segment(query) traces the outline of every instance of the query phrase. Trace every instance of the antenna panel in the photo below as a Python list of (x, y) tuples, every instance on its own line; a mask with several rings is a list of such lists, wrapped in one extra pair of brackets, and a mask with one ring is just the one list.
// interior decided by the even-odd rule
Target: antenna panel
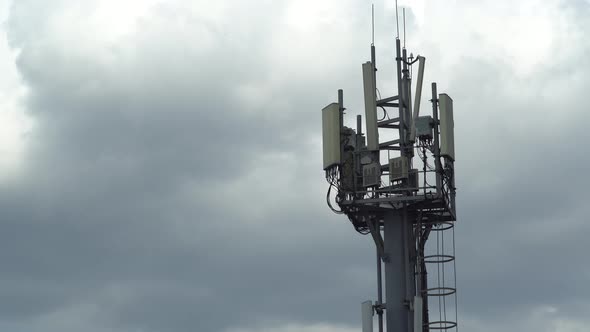
[(331, 103), (322, 110), (322, 124), (323, 146), (323, 166), (324, 170), (341, 163), (341, 157), (340, 134), (341, 130), (340, 125), (340, 111), (338, 103)]
[(454, 141), (454, 131), (453, 108), (453, 102), (451, 98), (446, 94), (439, 94), (440, 125), (440, 133), (441, 137), (440, 146), (440, 155), (455, 160)]
[(373, 306), (371, 301), (366, 301), (361, 304), (362, 319), (362, 332), (373, 332)]
[(423, 300), (421, 296), (415, 296), (414, 299), (414, 331), (421, 331), (425, 330), (423, 326)]
[(410, 136), (410, 141), (415, 143), (416, 131), (416, 126), (417, 126), (416, 122), (418, 118), (420, 107), (422, 89), (424, 72), (425, 60), (424, 56), (418, 56), (419, 63), (418, 72), (418, 76), (416, 88), (415, 97), (414, 107), (412, 119), (412, 124)]
[(377, 120), (376, 99), (375, 73), (373, 64), (371, 62), (362, 63), (363, 80), (364, 92), (365, 108), (366, 130), (367, 146), (368, 150), (375, 151), (379, 149)]

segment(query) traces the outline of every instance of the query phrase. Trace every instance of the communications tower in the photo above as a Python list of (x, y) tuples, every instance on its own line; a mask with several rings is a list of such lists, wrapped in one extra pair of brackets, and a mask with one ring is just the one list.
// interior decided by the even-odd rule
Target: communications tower
[[(323, 166), (329, 185), (327, 201), (332, 211), (346, 215), (357, 232), (371, 235), (377, 250), (377, 300), (362, 303), (363, 332), (373, 332), (373, 315), (377, 315), (379, 332), (411, 332), (424, 332), (432, 330), (457, 330), (457, 311), (454, 227), (456, 219), (455, 196), (453, 100), (446, 94), (437, 92), (436, 82), (431, 84), (431, 115), (420, 115), (420, 105), (426, 57), (411, 55), (401, 44), (398, 33), (395, 56), (397, 89), (392, 96), (378, 97), (376, 74), (375, 45), (371, 44), (371, 60), (361, 64), (364, 90), (365, 133), (362, 133), (362, 116), (357, 114), (356, 131), (343, 125), (344, 112), (343, 91), (338, 89), (338, 100), (322, 109), (323, 145)], [(413, 96), (412, 91), (414, 77), (416, 82)]]

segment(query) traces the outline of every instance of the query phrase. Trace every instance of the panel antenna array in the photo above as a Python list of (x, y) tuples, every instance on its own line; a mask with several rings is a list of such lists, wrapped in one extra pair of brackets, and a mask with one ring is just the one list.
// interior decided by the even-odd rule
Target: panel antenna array
[[(426, 57), (408, 55), (406, 48), (400, 46), (400, 39), (396, 38), (396, 53), (397, 89), (392, 96), (377, 100), (377, 86), (375, 60), (375, 46), (371, 43), (371, 60), (361, 65), (364, 90), (365, 133), (361, 131), (362, 123), (361, 115), (357, 116), (357, 130), (343, 126), (344, 107), (342, 90), (338, 90), (338, 101), (330, 104), (322, 110), (323, 137), (323, 165), (329, 185), (327, 199), (329, 207), (335, 212), (345, 214), (359, 233), (371, 235), (377, 249), (377, 300), (363, 302), (363, 332), (372, 331), (373, 315), (377, 314), (379, 332), (383, 332), (383, 317), (385, 313), (387, 332), (424, 332), (432, 330), (457, 330), (456, 286), (454, 242), (454, 224), (456, 220), (454, 163), (455, 159), (453, 109), (453, 101), (446, 93), (438, 94), (436, 82), (431, 85), (432, 114), (420, 116), (420, 105)], [(412, 101), (412, 82), (414, 78), (411, 73), (417, 73), (414, 97)], [(383, 275), (385, 269), (385, 293), (382, 286)], [(382, 119), (377, 118), (378, 110), (385, 115)], [(417, 64), (417, 70), (411, 70)]]

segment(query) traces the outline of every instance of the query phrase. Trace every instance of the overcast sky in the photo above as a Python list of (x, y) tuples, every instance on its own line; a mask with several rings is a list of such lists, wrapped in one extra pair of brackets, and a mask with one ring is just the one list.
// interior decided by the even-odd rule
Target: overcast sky
[[(338, 87), (344, 89), (349, 124), (362, 109), (361, 63), (369, 59), (371, 4), (360, 0), (227, 1), (139, 0), (0, 0), (0, 74), (0, 330), (15, 332), (191, 332), (360, 332), (360, 302), (375, 298), (374, 247), (370, 237), (357, 235), (345, 217), (332, 214), (325, 203), (326, 184), (322, 170), (320, 109), (335, 100)], [(588, 198), (588, 149), (590, 114), (586, 99), (590, 82), (590, 2), (579, 0), (398, 1), (407, 8), (407, 48), (427, 57), (426, 82), (434, 81), (454, 99), (458, 222), (456, 230), (460, 330), (476, 332), (506, 331), (567, 332), (587, 331), (590, 321), (590, 279)], [(383, 94), (394, 94), (395, 1), (375, 1), (378, 87)]]

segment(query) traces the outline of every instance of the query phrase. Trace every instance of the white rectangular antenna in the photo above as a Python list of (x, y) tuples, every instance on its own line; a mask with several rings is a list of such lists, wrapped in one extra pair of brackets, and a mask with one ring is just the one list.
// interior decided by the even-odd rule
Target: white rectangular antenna
[(375, 151), (379, 149), (379, 145), (377, 121), (376, 98), (375, 76), (375, 72), (373, 64), (370, 61), (362, 64), (364, 90), (365, 110), (366, 131), (367, 145), (367, 149), (371, 151)]
[(454, 131), (453, 108), (453, 102), (451, 98), (446, 94), (439, 94), (440, 125), (440, 134), (441, 138), (440, 145), (440, 155), (450, 158), (451, 160), (455, 160), (454, 149)]
[(416, 131), (415, 121), (416, 121), (419, 115), (421, 96), (423, 80), (425, 63), (425, 57), (421, 56), (418, 56), (419, 65), (418, 70), (418, 75), (416, 88), (415, 95), (414, 108), (413, 113), (411, 130), (410, 137), (410, 141), (413, 142), (415, 141)]
[(373, 309), (372, 302), (370, 301), (366, 301), (362, 303), (362, 332), (373, 332)]
[(414, 331), (423, 331), (423, 301), (422, 297), (418, 296), (415, 296), (414, 299)]
[(341, 131), (340, 124), (340, 109), (338, 103), (332, 103), (322, 109), (322, 123), (323, 145), (323, 166), (324, 170), (330, 167), (341, 163), (341, 156), (340, 135)]

